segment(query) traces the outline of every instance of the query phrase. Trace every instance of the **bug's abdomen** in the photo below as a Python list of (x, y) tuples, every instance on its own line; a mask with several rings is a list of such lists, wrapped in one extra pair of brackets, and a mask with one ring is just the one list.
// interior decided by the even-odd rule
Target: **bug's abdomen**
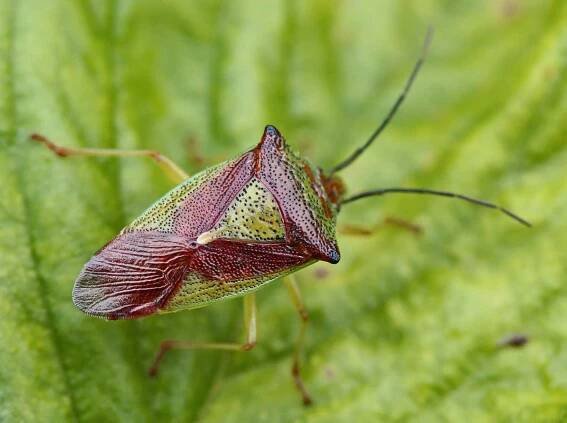
[(300, 252), (295, 248), (284, 243), (251, 243), (219, 239), (200, 247), (196, 250), (191, 262), (191, 268), (180, 288), (161, 311), (168, 312), (204, 306), (211, 302), (242, 295), (258, 288), (268, 282), (298, 270), (314, 261), (310, 254)]

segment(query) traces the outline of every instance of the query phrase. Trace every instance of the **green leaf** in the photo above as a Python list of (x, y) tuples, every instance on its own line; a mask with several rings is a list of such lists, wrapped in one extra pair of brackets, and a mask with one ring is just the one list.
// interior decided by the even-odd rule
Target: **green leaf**
[[(230, 1), (0, 0), (0, 421), (269, 421), (561, 421), (567, 416), (567, 172), (567, 4), (564, 0), (404, 1)], [(92, 254), (172, 186), (151, 161), (140, 159), (59, 159), (27, 138), (38, 131), (67, 146), (153, 148), (175, 159), (190, 172), (236, 155), (256, 143), (266, 122), (276, 124), (295, 148), (327, 168), (359, 146), (389, 109), (416, 59), (428, 23), (437, 28), (429, 59), (402, 109), (377, 144), (342, 175), (351, 192), (379, 187), (410, 186), (453, 190), (498, 202), (533, 221), (529, 231), (499, 213), (440, 198), (395, 196), (367, 200), (344, 208), (339, 224), (373, 225), (392, 215), (422, 225), (423, 237), (386, 226), (370, 237), (340, 236), (341, 264), (307, 267), (298, 276), (311, 317), (304, 363), (305, 380), (317, 403), (312, 408), (302, 408), (289, 373), (298, 319), (280, 282), (259, 292), (259, 346), (250, 353), (174, 352), (167, 357), (157, 380), (145, 373), (163, 338), (224, 341), (242, 339), (241, 301), (223, 302), (201, 310), (134, 321), (107, 322), (82, 315), (71, 303), (72, 281)], [(529, 343), (522, 348), (497, 348), (496, 343), (509, 332), (529, 335)]]

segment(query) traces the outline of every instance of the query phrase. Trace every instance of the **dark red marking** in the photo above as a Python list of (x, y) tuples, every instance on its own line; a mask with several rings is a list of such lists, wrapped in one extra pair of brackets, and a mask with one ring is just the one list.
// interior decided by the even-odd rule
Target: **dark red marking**
[(224, 281), (229, 281), (252, 278), (263, 275), (276, 273), (290, 267), (301, 265), (312, 259), (310, 254), (285, 243), (264, 243), (232, 241), (219, 239), (198, 248), (191, 263), (191, 269), (209, 279)]

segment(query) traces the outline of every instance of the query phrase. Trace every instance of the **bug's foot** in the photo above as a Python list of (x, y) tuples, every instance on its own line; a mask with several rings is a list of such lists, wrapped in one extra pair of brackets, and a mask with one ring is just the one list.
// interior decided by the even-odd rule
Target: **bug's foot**
[(310, 406), (314, 403), (311, 396), (307, 391), (304, 384), (301, 376), (299, 364), (298, 362), (294, 362), (292, 369), (292, 374), (294, 381), (296, 387), (302, 397), (302, 401), (304, 406)]
[(156, 377), (162, 360), (166, 352), (173, 348), (173, 341), (163, 341), (160, 345), (160, 347), (157, 353), (151, 366), (148, 370), (148, 375), (151, 377)]
[(51, 141), (46, 137), (40, 134), (34, 133), (30, 135), (30, 139), (43, 144), (50, 150), (60, 157), (65, 157), (69, 155), (68, 149), (67, 149), (56, 144)]
[(148, 369), (148, 376), (153, 378), (157, 376), (157, 371), (158, 371), (157, 367), (156, 367), (153, 366)]
[(156, 358), (151, 366), (148, 370), (148, 376), (152, 378), (156, 377), (158, 374), (159, 367), (161, 360), (161, 358), (156, 357)]

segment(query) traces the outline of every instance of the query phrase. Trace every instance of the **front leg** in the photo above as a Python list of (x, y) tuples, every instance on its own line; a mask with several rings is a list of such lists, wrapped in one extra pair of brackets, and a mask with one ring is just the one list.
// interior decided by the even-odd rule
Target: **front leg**
[(66, 147), (56, 144), (43, 135), (37, 134), (32, 134), (30, 138), (44, 145), (55, 154), (61, 157), (75, 156), (108, 157), (148, 157), (154, 160), (169, 177), (177, 183), (184, 181), (190, 176), (180, 168), (177, 164), (167, 157), (156, 151), (152, 150), (123, 150), (113, 149), (91, 148), (84, 148)]

